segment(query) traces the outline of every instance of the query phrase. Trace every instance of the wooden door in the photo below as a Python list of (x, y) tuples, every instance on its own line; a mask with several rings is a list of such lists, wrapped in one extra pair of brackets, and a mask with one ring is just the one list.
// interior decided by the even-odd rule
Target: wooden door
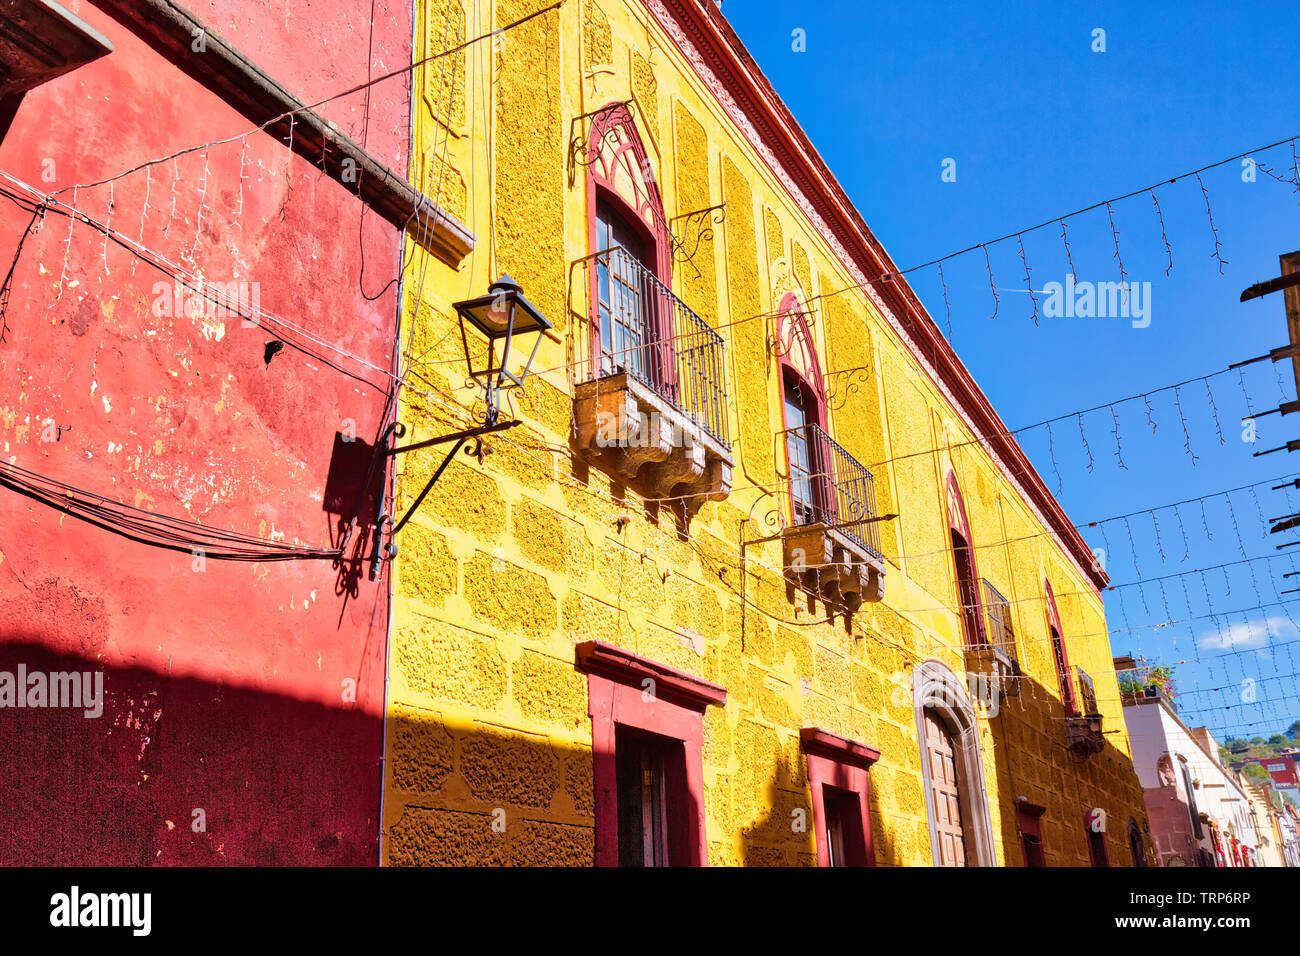
[(967, 866), (966, 841), (962, 817), (955, 748), (952, 736), (939, 718), (930, 709), (924, 712), (926, 735), (926, 750), (930, 768), (930, 781), (935, 813), (936, 835), (939, 842), (941, 866)]

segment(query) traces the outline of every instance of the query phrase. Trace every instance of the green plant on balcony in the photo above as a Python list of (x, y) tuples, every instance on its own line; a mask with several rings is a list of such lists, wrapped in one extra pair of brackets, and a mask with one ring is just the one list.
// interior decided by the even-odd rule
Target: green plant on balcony
[(1123, 695), (1137, 697), (1148, 696), (1148, 688), (1154, 686), (1158, 688), (1158, 693), (1171, 701), (1177, 694), (1173, 680), (1173, 668), (1169, 666), (1154, 666), (1141, 671), (1126, 671), (1118, 676), (1119, 689)]

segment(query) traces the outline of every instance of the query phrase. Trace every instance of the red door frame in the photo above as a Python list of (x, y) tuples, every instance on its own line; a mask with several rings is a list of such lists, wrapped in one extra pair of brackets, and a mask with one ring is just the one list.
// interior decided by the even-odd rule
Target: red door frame
[[(1040, 819), (1047, 809), (1043, 806), (1031, 803), (1026, 798), (1018, 798), (1015, 805), (1017, 830), (1021, 835), (1021, 847), (1026, 867), (1046, 867), (1045, 847), (1042, 839)], [(1024, 839), (1025, 835), (1037, 839), (1038, 858), (1037, 862), (1031, 859), (1028, 845)]]
[(685, 760), (679, 778), (667, 782), (679, 810), (669, 821), (668, 848), (670, 866), (707, 866), (707, 851), (702, 774), (702, 714), (707, 705), (725, 706), (726, 690), (720, 686), (600, 641), (589, 641), (576, 646), (576, 666), (588, 675), (589, 712), (592, 722), (593, 777), (595, 805), (595, 865), (618, 866), (618, 796), (615, 737), (618, 724), (682, 742)]
[(1100, 812), (1095, 808), (1085, 809), (1083, 816), (1091, 866), (1096, 867), (1110, 867), (1109, 854), (1105, 839), (1105, 831), (1094, 829), (1094, 814)]

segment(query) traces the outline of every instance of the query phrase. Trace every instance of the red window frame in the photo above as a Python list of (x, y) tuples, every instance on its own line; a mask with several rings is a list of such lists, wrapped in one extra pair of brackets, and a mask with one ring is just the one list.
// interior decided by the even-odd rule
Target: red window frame
[[(785, 396), (791, 388), (798, 389), (803, 402), (807, 424), (816, 424), (826, 435), (830, 434), (826, 392), (815, 342), (798, 298), (794, 293), (786, 293), (778, 307), (776, 351), (781, 391), (780, 411), (783, 432), (792, 426), (787, 419)], [(811, 440), (808, 445), (811, 470), (818, 477), (811, 483), (814, 505), (828, 525), (838, 520), (838, 496), (835, 487), (830, 450)], [(797, 343), (808, 356), (807, 376), (790, 360)], [(790, 515), (797, 516), (794, 481), (790, 474), (789, 496)], [(787, 434), (784, 452), (789, 470), (789, 439)]]
[[(626, 227), (636, 232), (644, 243), (646, 264), (665, 287), (671, 287), (671, 247), (662, 197), (653, 175), (644, 178), (644, 171), (650, 170), (648, 155), (627, 104), (611, 103), (596, 113), (590, 127), (587, 148), (592, 161), (587, 168), (588, 240), (590, 254), (602, 251), (597, 247), (598, 209), (601, 204), (613, 211)], [(672, 343), (663, 304), (648, 300), (646, 304), (654, 310), (660, 347), (648, 353), (658, 366), (658, 377), (668, 390), (675, 390), (675, 363)], [(642, 173), (647, 194), (639, 200), (641, 208), (635, 210), (618, 191), (614, 181), (621, 163), (628, 157)], [(589, 271), (589, 313), (588, 330), (594, 377), (599, 375), (601, 349), (597, 269), (592, 267)], [(616, 128), (623, 130), (627, 140), (615, 153), (608, 167), (603, 159), (602, 145), (610, 131)]]
[(620, 726), (682, 743), (682, 759), (665, 768), (667, 798), (672, 804), (667, 830), (668, 865), (675, 866), (707, 866), (702, 764), (702, 716), (707, 705), (725, 706), (725, 688), (603, 642), (589, 641), (576, 646), (576, 665), (588, 675), (589, 715), (592, 722), (593, 775), (595, 806), (595, 865), (619, 866), (619, 821), (616, 736)]
[(1046, 867), (1045, 848), (1042, 837), (1040, 819), (1047, 809), (1043, 806), (1031, 803), (1026, 798), (1021, 798), (1016, 801), (1016, 823), (1026, 868)]
[(1045, 602), (1054, 663), (1058, 678), (1058, 687), (1067, 716), (1077, 716), (1079, 712), (1075, 696), (1067, 649), (1053, 590), (1049, 580), (1044, 579)]
[[(955, 579), (961, 610), (964, 635), (968, 646), (988, 645), (989, 641), (985, 632), (982, 597), (979, 586), (981, 579), (979, 573), (973, 538), (963, 498), (954, 471), (949, 470), (946, 483), (950, 533), (954, 538), (952, 545)], [(959, 547), (955, 538), (960, 538), (963, 547)]]
[[(802, 747), (806, 755), (816, 837), (818, 866), (831, 866), (832, 853), (825, 788), (830, 787), (839, 793), (856, 797), (856, 814), (840, 813), (844, 866), (875, 866), (875, 861), (870, 822), (870, 768), (880, 757), (878, 750), (818, 728), (803, 728), (800, 733)], [(851, 808), (851, 804), (846, 802), (842, 807)]]
[[(816, 424), (825, 434), (827, 427), (824, 397), (818, 394), (792, 366), (783, 365), (781, 379), (781, 403), (782, 429), (785, 433), (784, 452), (786, 459), (790, 513), (795, 524), (799, 513), (795, 478), (790, 457), (790, 436), (788, 431), (792, 426), (786, 414), (786, 394), (795, 388), (804, 399), (805, 425)], [(834, 524), (838, 519), (838, 498), (833, 476), (830, 449), (809, 434), (807, 443), (808, 465), (811, 475), (807, 485), (813, 500), (811, 504), (821, 524)]]

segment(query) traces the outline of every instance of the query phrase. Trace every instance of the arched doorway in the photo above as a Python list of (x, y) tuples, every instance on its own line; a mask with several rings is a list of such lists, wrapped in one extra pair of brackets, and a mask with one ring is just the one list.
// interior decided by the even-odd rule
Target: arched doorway
[(940, 714), (934, 708), (924, 708), (923, 715), (925, 729), (924, 757), (930, 766), (930, 786), (934, 816), (933, 825), (938, 844), (939, 864), (945, 866), (964, 866), (968, 864), (966, 826), (961, 808), (962, 796), (957, 769), (958, 746)]
[(914, 707), (922, 760), (922, 769), (934, 866), (996, 866), (976, 717), (964, 685), (950, 669), (933, 658), (918, 665), (913, 675)]

